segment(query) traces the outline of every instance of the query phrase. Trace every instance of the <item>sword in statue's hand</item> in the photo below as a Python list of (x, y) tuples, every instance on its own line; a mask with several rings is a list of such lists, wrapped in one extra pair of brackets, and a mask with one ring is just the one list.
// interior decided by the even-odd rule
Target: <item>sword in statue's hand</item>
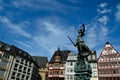
[(75, 47), (76, 47), (76, 45), (69, 36), (67, 36), (68, 38)]

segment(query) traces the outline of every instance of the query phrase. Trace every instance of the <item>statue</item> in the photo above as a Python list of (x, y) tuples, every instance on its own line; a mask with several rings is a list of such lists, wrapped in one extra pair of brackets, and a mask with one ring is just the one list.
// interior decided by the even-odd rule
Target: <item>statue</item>
[(78, 31), (78, 34), (77, 39), (75, 44), (72, 40), (71, 40), (69, 36), (68, 37), (74, 46), (77, 47), (78, 53), (77, 61), (75, 67), (74, 66), (75, 76), (75, 80), (90, 80), (91, 74), (92, 74), (92, 70), (88, 62), (88, 58), (87, 58), (91, 52), (87, 45), (85, 43), (83, 39), (82, 38), (85, 34), (85, 26), (84, 23)]
[(79, 34), (77, 37), (76, 44), (74, 44), (75, 48), (76, 46), (78, 50), (78, 55), (81, 56), (88, 56), (90, 52), (89, 48), (88, 47), (84, 42), (82, 39), (82, 37), (86, 34), (84, 33), (85, 31), (85, 25), (84, 24), (80, 27), (82, 28), (78, 30), (78, 34)]
[(80, 27), (82, 28), (78, 30), (78, 33), (80, 37), (84, 36), (85, 34), (84, 35), (85, 29), (85, 25), (84, 24)]

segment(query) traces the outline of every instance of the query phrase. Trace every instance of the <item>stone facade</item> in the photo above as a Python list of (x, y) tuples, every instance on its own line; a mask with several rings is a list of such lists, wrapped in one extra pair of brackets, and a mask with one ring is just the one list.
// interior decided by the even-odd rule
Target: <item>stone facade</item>
[(69, 54), (67, 59), (66, 62), (65, 76), (65, 80), (74, 80), (75, 78), (74, 66), (75, 66), (77, 59), (77, 57), (75, 53), (74, 52), (70, 52), (70, 54)]
[(40, 76), (38, 74), (38, 66), (37, 64), (28, 53), (12, 45), (9, 45), (5, 43), (1, 42), (0, 43), (0, 80), (40, 80)]

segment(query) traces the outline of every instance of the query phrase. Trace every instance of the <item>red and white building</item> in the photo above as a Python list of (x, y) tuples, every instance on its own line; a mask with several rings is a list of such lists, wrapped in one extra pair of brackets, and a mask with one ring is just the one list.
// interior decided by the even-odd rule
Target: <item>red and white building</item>
[(98, 59), (98, 74), (99, 80), (120, 80), (120, 55), (118, 51), (117, 53), (117, 50), (108, 42), (107, 42), (101, 53), (99, 58)]
[(58, 50), (54, 52), (54, 53), (48, 65), (48, 80), (65, 80), (65, 62), (68, 56), (68, 54), (71, 52), (68, 50), (63, 50), (61, 51), (58, 47)]

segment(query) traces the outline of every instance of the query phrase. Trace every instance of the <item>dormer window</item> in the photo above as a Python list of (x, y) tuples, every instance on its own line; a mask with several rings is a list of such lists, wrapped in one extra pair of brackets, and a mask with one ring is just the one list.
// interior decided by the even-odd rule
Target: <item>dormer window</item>
[(61, 60), (61, 56), (57, 55), (56, 57), (55, 55), (55, 62), (60, 62)]
[(19, 49), (18, 54), (21, 54), (23, 52), (20, 50)]
[(8, 52), (10, 50), (10, 46), (6, 45), (8, 46), (5, 46), (5, 48)]
[(4, 44), (0, 43), (0, 47), (2, 47), (2, 45)]

